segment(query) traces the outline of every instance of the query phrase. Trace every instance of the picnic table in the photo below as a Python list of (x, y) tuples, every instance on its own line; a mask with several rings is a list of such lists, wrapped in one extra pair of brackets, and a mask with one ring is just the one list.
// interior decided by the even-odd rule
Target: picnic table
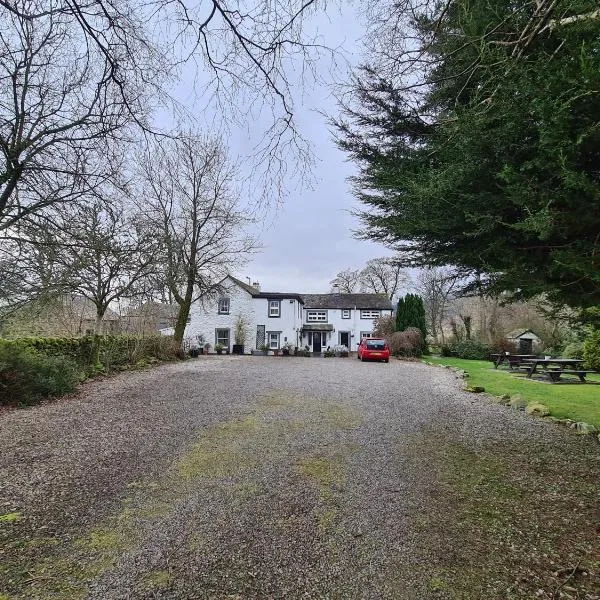
[(529, 358), (522, 361), (527, 368), (527, 378), (531, 378), (537, 371), (538, 367), (543, 370), (541, 372), (549, 378), (554, 383), (560, 381), (565, 382), (569, 380), (562, 380), (561, 376), (565, 374), (577, 375), (582, 384), (586, 382), (585, 376), (589, 373), (594, 373), (595, 371), (586, 370), (582, 368), (583, 359), (555, 358)]
[(519, 354), (501, 353), (499, 354), (490, 354), (490, 359), (494, 364), (494, 368), (498, 368), (502, 363), (508, 364), (509, 369), (513, 369), (515, 367), (519, 367), (524, 359), (535, 359), (537, 355), (527, 354)]

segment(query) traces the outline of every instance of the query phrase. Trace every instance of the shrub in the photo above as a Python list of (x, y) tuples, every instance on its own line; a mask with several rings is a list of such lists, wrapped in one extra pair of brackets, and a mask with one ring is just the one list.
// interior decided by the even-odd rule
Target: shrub
[(583, 357), (585, 361), (586, 368), (596, 370), (600, 370), (600, 329), (596, 329), (588, 335), (583, 344)]
[(503, 337), (496, 337), (491, 343), (491, 350), (495, 353), (503, 353), (507, 352), (512, 353), (517, 353), (517, 345)]
[(84, 377), (76, 362), (67, 356), (48, 356), (26, 347), (15, 345), (1, 344), (0, 349), (0, 404), (14, 404), (27, 405), (34, 404), (46, 397), (58, 396), (73, 391), (77, 385)]
[(373, 326), (373, 333), (374, 337), (385, 338), (390, 338), (396, 330), (396, 322), (395, 317), (391, 316), (381, 316), (374, 319)]
[(466, 339), (464, 340), (455, 342), (449, 346), (448, 352), (450, 352), (449, 356), (465, 359), (476, 360), (488, 360), (491, 348), (485, 344), (472, 339)]
[[(560, 355), (566, 358), (570, 358), (579, 359), (583, 358), (584, 346), (583, 340), (579, 342), (572, 342), (567, 344)], [(546, 351), (546, 354), (552, 355), (551, 352)]]
[(395, 356), (415, 357), (420, 356), (423, 344), (423, 338), (420, 330), (416, 328), (409, 328), (404, 331), (393, 333), (388, 339), (388, 343), (390, 348), (390, 352)]

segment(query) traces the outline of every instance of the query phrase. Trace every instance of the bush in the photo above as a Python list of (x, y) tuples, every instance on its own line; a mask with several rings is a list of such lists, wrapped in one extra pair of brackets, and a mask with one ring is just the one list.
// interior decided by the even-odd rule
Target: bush
[(82, 372), (75, 361), (65, 356), (48, 356), (40, 353), (30, 348), (1, 344), (0, 349), (0, 404), (12, 404), (29, 405), (37, 403), (43, 398), (57, 396), (71, 392), (83, 378)]
[(600, 329), (595, 329), (592, 333), (588, 335), (583, 344), (583, 358), (585, 361), (586, 368), (596, 370), (600, 370)]
[[(572, 342), (567, 344), (560, 355), (566, 358), (570, 358), (579, 359), (583, 358), (584, 346), (583, 340), (579, 342)], [(552, 355), (551, 352), (546, 351), (546, 354)]]
[(450, 356), (464, 359), (477, 360), (488, 360), (491, 349), (488, 345), (485, 344), (472, 339), (467, 339), (465, 340), (455, 342), (449, 345), (449, 347), (443, 348), (443, 352), (449, 352), (449, 354), (443, 354), (443, 356)]
[(388, 344), (390, 348), (390, 352), (395, 356), (416, 357), (421, 355), (423, 344), (423, 338), (420, 330), (416, 328), (407, 328), (405, 331), (393, 333), (388, 339)]

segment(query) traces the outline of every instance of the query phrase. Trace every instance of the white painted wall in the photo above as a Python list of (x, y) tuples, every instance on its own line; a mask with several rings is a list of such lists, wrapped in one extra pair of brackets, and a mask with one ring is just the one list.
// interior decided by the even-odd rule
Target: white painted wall
[[(327, 323), (333, 325), (333, 331), (326, 333), (326, 342), (324, 349), (328, 346), (332, 348), (340, 344), (340, 332), (345, 331), (350, 331), (350, 341), (349, 350), (356, 351), (357, 347), (360, 342), (360, 336), (361, 332), (373, 332), (373, 319), (367, 319), (361, 318), (360, 309), (350, 308), (350, 319), (342, 319), (342, 309), (316, 309), (304, 308), (303, 323), (310, 324), (315, 324), (315, 322), (308, 321), (307, 314), (310, 310), (326, 310), (327, 314), (327, 320), (323, 324)], [(388, 316), (392, 314), (392, 310), (381, 310), (381, 316)], [(308, 344), (308, 336), (305, 332), (301, 346)]]
[(230, 310), (228, 315), (218, 315), (218, 301), (207, 302), (203, 305), (199, 302), (193, 304), (190, 311), (190, 320), (185, 329), (184, 338), (188, 339), (192, 345), (198, 345), (196, 339), (198, 334), (203, 334), (206, 340), (213, 348), (216, 341), (216, 329), (230, 329), (230, 351), (234, 341), (235, 324), (240, 314), (248, 324), (248, 337), (245, 344), (247, 352), (254, 347), (256, 332), (256, 327), (254, 313), (253, 298), (248, 292), (232, 282), (225, 285), (227, 289), (226, 295), (230, 298)]
[(230, 298), (230, 310), (228, 315), (218, 315), (218, 301), (202, 304), (198, 302), (193, 304), (190, 311), (190, 321), (186, 327), (184, 337), (188, 339), (192, 345), (198, 345), (196, 339), (198, 334), (203, 334), (207, 342), (214, 348), (216, 340), (216, 329), (230, 329), (230, 351), (235, 341), (235, 327), (239, 314), (246, 320), (248, 333), (245, 343), (245, 352), (247, 353), (256, 348), (257, 325), (264, 325), (266, 332), (280, 332), (280, 348), (288, 341), (296, 345), (302, 317), (301, 304), (295, 299), (284, 298), (280, 299), (280, 317), (268, 317), (269, 298), (254, 298), (245, 290), (234, 283), (226, 284), (227, 291), (226, 295)]

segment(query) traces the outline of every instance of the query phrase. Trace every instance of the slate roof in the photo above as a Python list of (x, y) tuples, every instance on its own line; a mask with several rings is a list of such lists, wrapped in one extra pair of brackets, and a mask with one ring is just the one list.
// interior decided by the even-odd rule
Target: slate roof
[(303, 294), (305, 308), (313, 309), (352, 309), (354, 308), (361, 309), (392, 310), (393, 304), (385, 294), (361, 293), (346, 294), (334, 293), (328, 294)]
[(295, 299), (304, 304), (303, 295), (296, 293), (268, 292), (264, 292), (232, 276), (229, 276), (231, 280), (255, 298), (278, 299)]
[(539, 338), (536, 333), (529, 329), (517, 329), (510, 332), (506, 335), (507, 338), (512, 339), (516, 339), (528, 333), (532, 334), (537, 337)]

